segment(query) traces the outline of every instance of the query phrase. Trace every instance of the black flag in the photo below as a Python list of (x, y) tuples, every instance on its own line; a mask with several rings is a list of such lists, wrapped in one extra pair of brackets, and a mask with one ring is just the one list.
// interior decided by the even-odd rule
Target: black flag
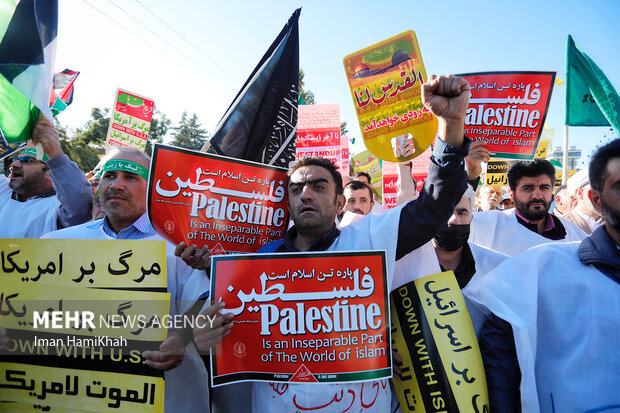
[(299, 64), (299, 48), (298, 21), (301, 9), (297, 9), (249, 77), (219, 123), (210, 141), (211, 146), (218, 154), (277, 166), (286, 167), (295, 159)]

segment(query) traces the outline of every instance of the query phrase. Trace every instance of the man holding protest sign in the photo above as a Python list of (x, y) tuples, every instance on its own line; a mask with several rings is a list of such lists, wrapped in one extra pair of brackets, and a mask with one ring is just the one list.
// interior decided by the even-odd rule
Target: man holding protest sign
[[(146, 200), (148, 173), (150, 159), (141, 150), (129, 148), (116, 148), (103, 164), (99, 192), (102, 207), (106, 215), (103, 219), (48, 234), (44, 238), (69, 239), (130, 239), (163, 240), (151, 226), (146, 213)], [(147, 364), (154, 368), (166, 370), (165, 381), (166, 385), (165, 398), (166, 411), (208, 411), (207, 375), (202, 361), (191, 344), (186, 349), (182, 336), (176, 332), (169, 332), (169, 336), (160, 346), (159, 351), (147, 351), (142, 354)], [(171, 244), (167, 244), (167, 258), (168, 290), (175, 305), (173, 311), (177, 314), (183, 314), (188, 308), (178, 308), (182, 299), (193, 302), (207, 295), (209, 290), (208, 278), (204, 272), (209, 266), (209, 254), (207, 246), (197, 250), (195, 245), (187, 247), (182, 243), (175, 248)], [(214, 312), (215, 306), (208, 311)]]
[(509, 192), (516, 208), (504, 211), (487, 211), (475, 214), (470, 240), (475, 243), (511, 256), (522, 252), (531, 247), (552, 241), (575, 241), (582, 240), (586, 234), (570, 222), (548, 213), (553, 195), (553, 186), (555, 179), (555, 169), (549, 161), (539, 158), (532, 161), (519, 161), (512, 165), (508, 171)]
[[(370, 214), (358, 221), (339, 230), (335, 225), (335, 217), (343, 208), (345, 201), (342, 190), (342, 179), (336, 167), (329, 161), (319, 158), (306, 158), (299, 161), (289, 170), (288, 195), (289, 209), (295, 225), (286, 233), (283, 239), (268, 244), (259, 252), (323, 251), (372, 250), (383, 249), (387, 251), (388, 278), (390, 283), (396, 260), (429, 241), (450, 215), (465, 189), (465, 175), (463, 167), (463, 159), (467, 152), (463, 129), (464, 121), (469, 95), (469, 85), (465, 80), (452, 76), (432, 76), (422, 89), (422, 101), (439, 119), (439, 138), (435, 146), (428, 177), (419, 199), (379, 215)], [(342, 411), (348, 408), (358, 411), (365, 408), (375, 411), (388, 411), (392, 399), (386, 380), (368, 386), (361, 384), (327, 384), (317, 385), (289, 384), (285, 386), (274, 386), (269, 383), (255, 382), (252, 391), (252, 410), (257, 412), (272, 411), (289, 411), (293, 409), (317, 409), (322, 406), (322, 411)], [(205, 343), (198, 347), (205, 350), (219, 340), (225, 328), (220, 325), (213, 331), (209, 328), (194, 330), (195, 343)], [(345, 399), (337, 396), (343, 392), (349, 396)]]
[(83, 174), (75, 163), (62, 151), (57, 131), (49, 120), (42, 118), (37, 123), (32, 132), (32, 140), (34, 144), (40, 143), (44, 150), (43, 160), (37, 160), (35, 147), (28, 147), (12, 160), (10, 178), (0, 177), (0, 237), (5, 238), (37, 238), (48, 232), (86, 222), (90, 218), (91, 203), (93, 198), (90, 187)]

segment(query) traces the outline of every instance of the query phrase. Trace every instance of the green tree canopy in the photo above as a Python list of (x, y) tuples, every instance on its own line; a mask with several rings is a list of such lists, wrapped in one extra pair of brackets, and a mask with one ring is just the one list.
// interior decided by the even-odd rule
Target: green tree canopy
[(201, 125), (198, 121), (198, 116), (194, 113), (189, 119), (185, 110), (178, 125), (173, 128), (171, 145), (196, 150), (200, 150), (209, 137), (209, 133), (204, 129), (200, 128)]

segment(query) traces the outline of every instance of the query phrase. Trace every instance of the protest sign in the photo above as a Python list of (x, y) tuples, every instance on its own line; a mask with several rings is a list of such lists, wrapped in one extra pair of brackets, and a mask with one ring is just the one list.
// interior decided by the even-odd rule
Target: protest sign
[(411, 161), (411, 170), (413, 179), (416, 181), (416, 188), (418, 192), (420, 192), (428, 175), (430, 164), (430, 160), (432, 153), (432, 149), (429, 147), (426, 151), (421, 154)]
[(340, 106), (337, 104), (323, 104), (321, 105), (299, 105), (298, 110), (297, 137), (296, 142), (296, 158), (299, 159), (305, 157), (317, 156), (326, 158), (333, 162), (340, 170), (342, 166), (341, 139), (340, 132)]
[(383, 210), (394, 208), (397, 204), (398, 190), (398, 170), (397, 172), (398, 164), (396, 163), (383, 161), (382, 164), (382, 190), (383, 192), (382, 201)]
[(287, 178), (285, 169), (227, 157), (156, 144), (153, 153), (150, 171), (147, 207), (151, 223), (159, 234), (174, 244), (185, 241), (187, 245), (195, 244), (199, 247), (206, 245), (212, 251), (243, 252), (254, 252), (267, 243), (283, 237), (288, 224), (287, 193), (286, 186)]
[(141, 355), (144, 350), (156, 350), (166, 337), (172, 318), (169, 314), (170, 296), (166, 291), (166, 247), (163, 241), (85, 240), (3, 239), (0, 243), (0, 276), (4, 280), (0, 285), (0, 326), (6, 329), (10, 340), (5, 351), (0, 352), (0, 400), (38, 406), (42, 411), (60, 411), (68, 406), (77, 411), (163, 411), (164, 389), (163, 372), (145, 365)]
[(26, 142), (22, 142), (9, 144), (6, 140), (1, 130), (0, 131), (0, 159), (4, 159), (5, 157), (9, 156), (18, 151), (26, 145)]
[(517, 161), (511, 161), (496, 159), (489, 159), (487, 166), (485, 184), (487, 186), (508, 186), (507, 175), (508, 169)]
[[(146, 289), (165, 292), (167, 284), (166, 251), (165, 241), (145, 240), (138, 244), (131, 240), (88, 240), (88, 242), (59, 239), (1, 239), (0, 244), (0, 259), (2, 266), (1, 272), (5, 281), (14, 280), (25, 285), (30, 283), (49, 284), (66, 287), (84, 287), (126, 289)], [(105, 251), (105, 254), (97, 254), (96, 251)]]
[(112, 147), (117, 146), (124, 146), (135, 147), (144, 151), (150, 130), (150, 126), (154, 108), (154, 101), (150, 99), (121, 89), (117, 89), (113, 110), (111, 116), (106, 138), (106, 152), (109, 152)]
[(392, 341), (393, 349), (402, 357), (401, 378), (392, 380), (402, 412), (433, 412), (438, 411), (461, 412), (477, 412), (490, 411), (484, 369), (475, 333), (462, 295), (453, 273), (450, 271), (421, 278), (404, 285), (391, 293)]
[(381, 160), (372, 155), (370, 151), (366, 150), (351, 157), (351, 162), (353, 166), (354, 173), (363, 172), (368, 173), (371, 177), (370, 185), (380, 199), (382, 198), (382, 177)]
[(484, 139), (492, 157), (497, 158), (532, 160), (534, 156), (542, 131), (550, 101), (556, 72), (527, 72), (492, 72), (461, 74), (471, 85), (471, 96), (465, 119), (465, 134), (475, 141)]
[[(435, 137), (437, 130), (437, 119), (421, 103), (421, 86), (427, 78), (416, 36), (413, 31), (408, 31), (346, 56), (343, 61), (365, 145), (375, 156), (387, 161), (396, 162), (408, 160), (423, 153)], [(393, 149), (395, 139), (408, 133), (414, 137), (415, 153), (407, 158), (396, 158)]]
[(212, 385), (217, 386), (233, 382), (250, 380), (280, 382), (327, 383), (362, 381), (391, 377), (391, 361), (385, 254), (382, 250), (362, 252), (341, 252), (256, 254), (214, 257), (211, 268), (211, 299), (222, 299), (227, 304), (224, 312), (233, 313), (236, 326), (218, 345), (211, 356)]
[(341, 152), (342, 162), (340, 166), (340, 171), (341, 175), (346, 176), (350, 175), (350, 163), (349, 142), (349, 138), (346, 136), (341, 136)]

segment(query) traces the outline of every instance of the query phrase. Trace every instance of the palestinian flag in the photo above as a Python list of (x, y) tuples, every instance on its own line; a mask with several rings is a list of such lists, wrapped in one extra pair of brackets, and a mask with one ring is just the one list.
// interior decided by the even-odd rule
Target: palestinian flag
[(12, 143), (29, 140), (32, 129), (41, 112), (51, 120), (52, 114), (49, 105), (55, 55), (58, 15), (58, 0), (22, 0), (18, 3), (14, 0), (0, 0), (0, 127), (7, 142)]
[(295, 161), (298, 93), (299, 77), (299, 46), (298, 23), (301, 9), (297, 9), (251, 74), (216, 128), (210, 141), (211, 146), (218, 154), (288, 168), (290, 162)]
[(73, 100), (74, 89), (73, 85), (80, 72), (69, 70), (71, 69), (66, 69), (61, 72), (54, 74), (49, 106), (54, 116), (65, 110), (67, 106), (71, 104)]

